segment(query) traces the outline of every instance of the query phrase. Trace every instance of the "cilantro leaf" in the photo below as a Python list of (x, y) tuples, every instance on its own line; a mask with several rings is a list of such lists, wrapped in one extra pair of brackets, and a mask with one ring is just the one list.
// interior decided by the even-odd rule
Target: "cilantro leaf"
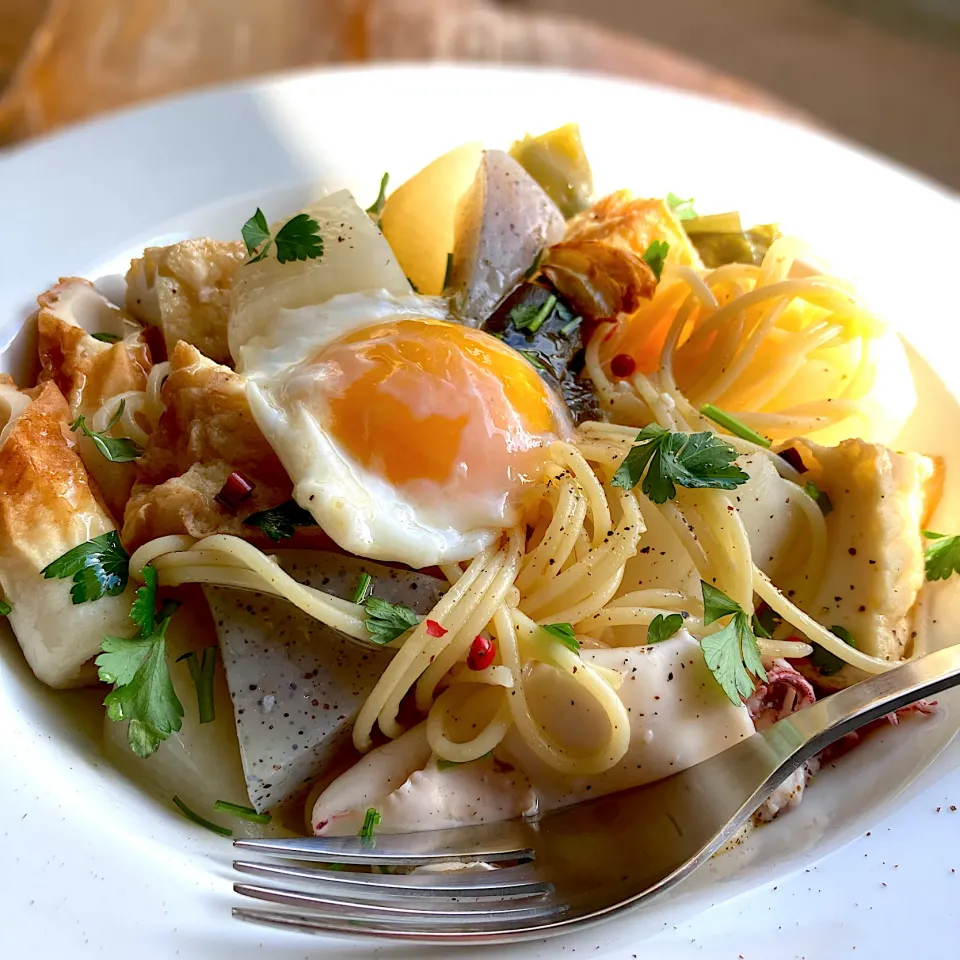
[(368, 840), (373, 838), (375, 828), (380, 825), (382, 821), (382, 817), (379, 811), (374, 808), (368, 808), (366, 812), (364, 822), (358, 834), (361, 839)]
[(669, 249), (669, 245), (666, 241), (658, 240), (654, 240), (648, 247), (642, 258), (650, 267), (658, 281), (660, 280), (665, 262)]
[[(145, 759), (155, 753), (161, 742), (167, 739), (171, 733), (181, 730), (184, 711), (172, 683), (166, 659), (165, 633), (170, 622), (168, 618), (159, 624), (156, 631), (148, 637), (138, 637), (125, 642), (137, 651), (129, 649), (118, 651), (119, 638), (108, 638), (103, 644), (110, 642), (110, 649), (105, 651), (108, 661), (101, 663), (104, 654), (97, 658), (97, 666), (112, 676), (121, 656), (125, 656), (122, 672), (116, 674), (116, 686), (104, 700), (108, 717), (114, 721), (128, 720), (128, 743), (135, 754)], [(138, 653), (142, 654), (141, 661), (131, 676), (130, 670)]]
[(386, 202), (386, 192), (389, 182), (390, 176), (388, 172), (385, 172), (381, 180), (378, 196), (372, 205), (365, 210), (378, 223)]
[(694, 209), (693, 205), (694, 201), (692, 198), (688, 199), (683, 199), (671, 192), (667, 194), (666, 201), (668, 205), (676, 217), (681, 221), (686, 220), (695, 219), (698, 215)]
[(272, 541), (277, 542), (294, 536), (296, 527), (317, 527), (317, 522), (309, 512), (298, 505), (293, 499), (276, 507), (249, 515), (243, 522), (244, 526), (258, 526)]
[(12, 612), (12, 608), (10, 604), (3, 600), (0, 600), (0, 617), (7, 617)]
[(269, 249), (270, 243), (270, 232), (268, 224), (262, 210), (258, 207), (254, 215), (247, 220), (241, 229), (242, 236), (248, 255), (253, 256), (259, 247), (266, 241), (267, 245), (252, 262), (263, 258)]
[(581, 652), (579, 641), (576, 638), (574, 630), (572, 625), (568, 623), (555, 623), (541, 625), (541, 629), (548, 634), (559, 641), (566, 647), (579, 656)]
[(367, 613), (366, 625), (372, 641), (378, 644), (387, 644), (401, 636), (413, 627), (419, 625), (420, 619), (412, 609), (402, 604), (395, 604), (374, 596), (369, 596), (363, 604)]
[(91, 334), (93, 338), (101, 342), (112, 344), (119, 342), (123, 339), (120, 335), (106, 332), (99, 332)]
[(129, 573), (129, 556), (124, 549), (116, 531), (111, 531), (71, 549), (41, 571), (46, 579), (63, 579), (71, 577), (74, 583), (70, 593), (74, 604), (97, 600), (104, 596), (117, 596), (125, 590)]
[(704, 637), (701, 641), (705, 662), (730, 700), (737, 705), (754, 693), (755, 679), (766, 681), (766, 676), (755, 637), (750, 628), (750, 622), (743, 608), (721, 591), (701, 580), (704, 608), (704, 625), (709, 624), (724, 616), (732, 616), (728, 624), (717, 631)]
[(144, 451), (136, 442), (129, 438), (112, 438), (108, 434), (119, 421), (125, 408), (125, 400), (121, 400), (105, 431), (99, 433), (92, 431), (87, 427), (85, 417), (80, 414), (70, 426), (71, 431), (75, 432), (79, 430), (87, 437), (91, 439), (99, 452), (110, 462), (120, 463), (131, 462), (140, 458)]
[(612, 485), (631, 490), (643, 477), (642, 490), (654, 503), (663, 503), (675, 497), (677, 485), (689, 488), (711, 488), (731, 490), (749, 480), (748, 475), (734, 463), (738, 455), (736, 449), (710, 432), (690, 434), (672, 433), (652, 423), (641, 430), (633, 446), (614, 475)]
[(679, 614), (672, 614), (665, 617), (659, 613), (649, 624), (647, 634), (647, 644), (653, 644), (665, 641), (675, 635), (683, 625), (683, 616)]
[(519, 304), (510, 311), (510, 319), (517, 330), (528, 330), (531, 334), (536, 333), (550, 315), (557, 303), (557, 297), (552, 294), (540, 305), (530, 304)]
[(138, 628), (142, 636), (150, 636), (155, 630), (155, 617), (158, 581), (157, 569), (151, 565), (147, 565), (142, 571), (144, 579), (144, 585), (136, 591), (135, 599), (130, 612), (130, 618)]
[[(824, 676), (832, 676), (839, 672), (847, 664), (844, 660), (818, 644), (814, 644), (810, 663)], [(849, 646), (856, 648), (855, 638), (846, 628), (834, 624), (830, 629), (832, 633)]]
[(322, 257), (324, 249), (319, 223), (304, 213), (300, 213), (287, 222), (276, 234), (275, 241), (277, 252), (277, 260), (282, 264), (292, 261), (304, 261), (310, 259), (318, 259)]
[(929, 531), (923, 531), (923, 537), (933, 541), (927, 548), (925, 552), (925, 563), (926, 579), (931, 581), (948, 579), (954, 572), (960, 572), (960, 536), (955, 535), (949, 536)]

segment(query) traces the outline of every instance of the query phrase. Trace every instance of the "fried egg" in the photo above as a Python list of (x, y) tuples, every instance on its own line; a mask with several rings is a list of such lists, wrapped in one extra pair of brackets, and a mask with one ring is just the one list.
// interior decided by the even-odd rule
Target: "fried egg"
[(526, 359), (492, 335), (445, 320), (437, 301), (413, 295), (395, 297), (383, 292), (344, 294), (320, 305), (285, 312), (284, 325), (293, 335), (285, 346), (247, 356), (248, 394), (254, 416), (294, 481), (294, 497), (342, 548), (358, 555), (422, 567), (471, 558), (518, 518), (525, 492), (540, 473), (548, 444), (572, 430), (560, 403)]

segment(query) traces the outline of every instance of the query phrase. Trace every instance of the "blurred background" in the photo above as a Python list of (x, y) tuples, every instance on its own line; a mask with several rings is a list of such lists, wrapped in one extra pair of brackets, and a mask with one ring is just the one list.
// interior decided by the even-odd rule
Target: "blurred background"
[(385, 0), (383, 0), (0, 0), (0, 143), (14, 143), (121, 106), (225, 80), (321, 64), (433, 59), (552, 64), (642, 79), (718, 97), (836, 131), (952, 187), (960, 187), (960, 0)]

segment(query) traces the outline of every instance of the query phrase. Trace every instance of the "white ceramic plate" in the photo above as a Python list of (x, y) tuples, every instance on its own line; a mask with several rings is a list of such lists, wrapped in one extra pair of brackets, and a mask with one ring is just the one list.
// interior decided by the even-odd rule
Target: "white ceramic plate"
[[(30, 332), (18, 333), (38, 294), (60, 276), (122, 273), (129, 256), (147, 245), (202, 234), (233, 238), (257, 204), (281, 217), (324, 189), (345, 186), (371, 202), (385, 168), (397, 185), (426, 162), (466, 139), (503, 147), (528, 130), (540, 132), (570, 120), (579, 120), (601, 191), (627, 185), (649, 195), (693, 194), (704, 211), (741, 208), (749, 219), (775, 220), (806, 238), (903, 330), (947, 386), (949, 394), (918, 364), (925, 415), (911, 425), (911, 446), (946, 454), (954, 465), (947, 492), (960, 506), (960, 370), (956, 362), (960, 307), (953, 291), (960, 207), (946, 192), (832, 139), (716, 103), (649, 87), (550, 72), (440, 67), (396, 67), (322, 72), (199, 94), (113, 117), (31, 146), (0, 159), (0, 207), (8, 227), (0, 271), (0, 368), (24, 374), (31, 357)], [(230, 920), (230, 847), (181, 818), (164, 798), (151, 798), (110, 768), (100, 755), (100, 721), (88, 694), (52, 694), (33, 681), (10, 637), (0, 638), (0, 912), (6, 947), (46, 945), (82, 958), (135, 945), (137, 958), (370, 957), (372, 944), (305, 938), (245, 926)], [(564, 939), (561, 949), (596, 954), (602, 945), (632, 943), (672, 922), (805, 866), (867, 829), (893, 802), (904, 803), (921, 773), (943, 776), (960, 766), (960, 750), (954, 743), (960, 704), (947, 697), (940, 717), (880, 735), (819, 780), (797, 812), (758, 832), (742, 849), (709, 865), (671, 897), (616, 923)], [(417, 958), (423, 950), (380, 943), (377, 955)], [(954, 506), (936, 522), (960, 529), (960, 511)], [(540, 956), (541, 946), (512, 947), (511, 956)], [(930, 615), (947, 619), (954, 611), (945, 602)], [(561, 942), (544, 951), (557, 957)]]

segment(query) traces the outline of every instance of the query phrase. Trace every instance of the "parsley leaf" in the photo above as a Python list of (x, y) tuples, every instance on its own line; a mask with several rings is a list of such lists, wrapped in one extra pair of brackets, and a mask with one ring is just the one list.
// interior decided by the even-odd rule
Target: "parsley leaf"
[(677, 485), (689, 488), (711, 488), (732, 490), (749, 479), (748, 475), (734, 463), (738, 455), (736, 449), (710, 432), (690, 434), (670, 432), (653, 423), (641, 430), (634, 445), (614, 475), (612, 485), (631, 490), (643, 477), (642, 490), (654, 503), (663, 503), (675, 497)]
[(675, 635), (683, 625), (683, 616), (679, 614), (672, 614), (665, 617), (660, 613), (649, 623), (647, 634), (647, 644), (653, 644), (665, 641)]
[(701, 639), (701, 645), (707, 665), (730, 700), (737, 705), (753, 694), (755, 687), (754, 678), (765, 681), (766, 674), (761, 661), (756, 639), (750, 628), (750, 621), (742, 607), (722, 592), (705, 581), (701, 581), (704, 607), (704, 624), (708, 625), (725, 616), (732, 616), (727, 625)]
[(381, 645), (389, 643), (419, 624), (420, 620), (417, 614), (410, 608), (401, 604), (395, 604), (374, 596), (369, 596), (363, 604), (367, 613), (366, 625), (372, 641)]
[[(154, 619), (152, 632), (128, 639), (115, 637), (105, 637), (96, 661), (101, 681), (114, 683), (115, 687), (104, 700), (108, 717), (114, 721), (128, 720), (128, 743), (135, 754), (146, 760), (170, 734), (181, 729), (184, 711), (172, 683), (166, 658), (165, 634), (175, 607), (168, 606)], [(150, 598), (156, 599), (155, 578), (151, 578), (138, 592), (131, 618), (147, 624), (146, 608)]]
[(322, 257), (324, 249), (319, 223), (304, 213), (298, 214), (281, 227), (275, 236), (271, 238), (268, 223), (259, 207), (256, 212), (244, 225), (241, 232), (248, 253), (251, 257), (247, 264), (258, 262), (265, 258), (274, 244), (278, 262), (282, 264), (292, 261), (312, 259), (318, 259)]
[(117, 596), (123, 592), (128, 582), (129, 566), (129, 556), (124, 549), (116, 531), (111, 531), (71, 549), (41, 571), (46, 579), (64, 579), (72, 576), (74, 584), (71, 590), (71, 597), (74, 604), (97, 600), (104, 596)]
[(259, 255), (252, 262), (264, 258), (269, 249), (271, 242), (269, 226), (262, 211), (258, 206), (254, 215), (245, 222), (241, 230), (242, 236), (248, 255), (253, 256), (260, 245), (267, 241), (266, 245)]
[(388, 172), (385, 172), (381, 180), (378, 196), (372, 205), (365, 210), (378, 223), (386, 202), (386, 192), (389, 182), (390, 176)]
[(364, 821), (358, 835), (361, 839), (368, 840), (373, 838), (375, 828), (380, 825), (382, 821), (382, 817), (379, 811), (374, 808), (368, 808), (366, 812)]
[(3, 600), (0, 600), (0, 617), (7, 617), (12, 611), (11, 605)]
[(661, 279), (662, 272), (669, 249), (669, 245), (666, 241), (658, 240), (654, 240), (648, 247), (642, 258), (650, 267), (658, 281)]
[(955, 535), (949, 536), (929, 531), (923, 531), (923, 537), (933, 541), (927, 548), (925, 552), (925, 563), (926, 579), (931, 581), (948, 579), (954, 572), (960, 572), (960, 536)]
[(510, 319), (517, 330), (528, 330), (531, 334), (536, 333), (550, 315), (557, 303), (557, 297), (551, 294), (543, 304), (539, 306), (532, 304), (519, 304), (510, 311)]
[(119, 342), (123, 339), (120, 335), (106, 332), (99, 332), (91, 334), (93, 338), (101, 342), (112, 344)]
[(177, 657), (177, 662), (185, 661), (197, 693), (199, 723), (213, 722), (216, 718), (214, 696), (214, 682), (218, 648), (216, 644), (204, 648), (199, 658), (194, 650)]
[(136, 591), (135, 599), (130, 612), (130, 619), (139, 628), (140, 636), (150, 636), (155, 631), (155, 618), (158, 582), (158, 576), (156, 568), (148, 564), (142, 571), (144, 579), (144, 585)]
[(572, 625), (568, 623), (554, 623), (541, 625), (542, 630), (560, 642), (566, 647), (579, 656), (581, 652), (579, 641), (576, 638), (574, 630)]
[(688, 199), (683, 199), (671, 192), (667, 194), (666, 201), (668, 205), (676, 217), (681, 221), (686, 220), (695, 219), (698, 215), (694, 209), (693, 205), (694, 201), (692, 198)]
[(312, 527), (317, 526), (317, 522), (309, 512), (298, 505), (293, 499), (276, 507), (249, 515), (243, 522), (244, 526), (258, 526), (274, 543), (294, 536), (296, 527)]
[(87, 427), (85, 417), (80, 414), (70, 426), (71, 431), (75, 432), (79, 430), (87, 437), (92, 439), (97, 449), (108, 461), (118, 463), (132, 462), (140, 458), (144, 451), (136, 442), (129, 438), (112, 438), (108, 434), (119, 421), (125, 408), (125, 400), (121, 400), (105, 431), (99, 433), (92, 431)]
[[(810, 663), (824, 676), (832, 676), (839, 672), (847, 664), (844, 660), (818, 644), (814, 644)], [(831, 632), (849, 646), (856, 648), (856, 643), (852, 634), (845, 627), (835, 625), (830, 628)]]

